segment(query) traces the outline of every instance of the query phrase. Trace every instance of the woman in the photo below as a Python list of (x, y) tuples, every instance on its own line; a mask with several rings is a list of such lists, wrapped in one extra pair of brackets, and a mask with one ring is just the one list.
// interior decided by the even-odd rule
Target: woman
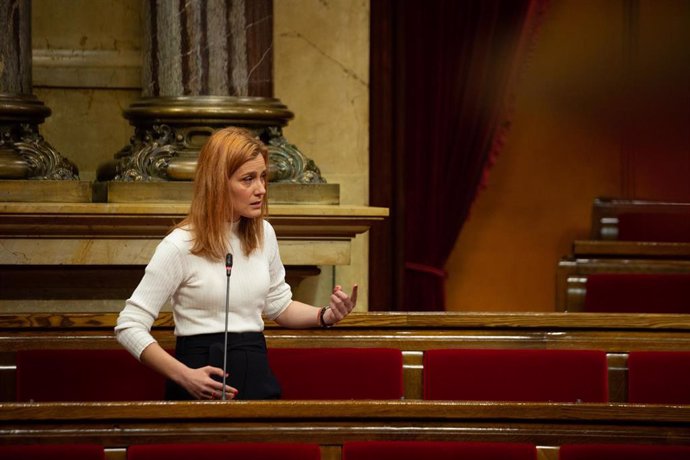
[[(280, 397), (280, 387), (268, 367), (262, 315), (284, 327), (299, 328), (332, 326), (352, 311), (356, 304), (357, 288), (355, 284), (350, 297), (337, 285), (330, 297), (329, 305), (319, 308), (293, 300), (291, 290), (285, 281), (285, 271), (280, 258), (274, 229), (264, 218), (267, 213), (267, 148), (248, 131), (240, 128), (226, 128), (217, 131), (211, 136), (199, 154), (193, 195), (189, 214), (159, 244), (145, 271), (145, 275), (120, 314), (115, 330), (118, 341), (143, 363), (167, 377), (166, 399), (216, 399), (222, 397), (244, 399), (272, 399)], [(151, 326), (162, 308), (168, 301), (172, 302), (177, 340), (175, 358), (164, 350), (150, 334)], [(233, 254), (232, 276), (226, 274), (226, 254)], [(228, 325), (227, 354), (224, 358), (226, 320)], [(223, 365), (226, 360), (228, 373), (224, 374)], [(229, 308), (226, 314), (226, 294)]]

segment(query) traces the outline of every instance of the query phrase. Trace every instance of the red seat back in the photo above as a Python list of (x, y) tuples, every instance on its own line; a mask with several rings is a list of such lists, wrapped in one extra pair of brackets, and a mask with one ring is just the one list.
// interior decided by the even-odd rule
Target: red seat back
[(686, 460), (690, 459), (690, 446), (656, 445), (632, 444), (583, 444), (579, 445), (571, 444), (561, 445), (559, 452), (559, 460)]
[(268, 354), (271, 367), (282, 388), (282, 399), (309, 400), (342, 399), (400, 399), (403, 395), (402, 362), (402, 353), (399, 349), (381, 348), (269, 348)]
[(690, 212), (648, 212), (644, 213), (640, 212), (635, 213), (620, 213), (618, 216), (618, 240), (629, 241), (676, 242), (690, 242)]
[(296, 443), (191, 443), (189, 444), (165, 444), (131, 445), (127, 450), (127, 460), (133, 460), (270, 460), (320, 460), (320, 449), (318, 444)]
[(10, 460), (105, 460), (105, 455), (104, 449), (101, 445), (85, 444), (33, 444), (31, 445), (0, 445), (0, 458)]
[(342, 460), (416, 460), (420, 459), (447, 460), (463, 459), (482, 460), (537, 460), (536, 446), (528, 444), (506, 443), (457, 442), (429, 441), (364, 441), (362, 442), (344, 442), (342, 452)]
[(587, 312), (648, 313), (690, 313), (690, 274), (686, 273), (596, 273), (587, 276), (586, 289), (583, 310)]
[(632, 403), (667, 404), (690, 404), (690, 352), (639, 351), (628, 353), (628, 401)]
[(426, 351), (424, 357), (423, 384), (424, 399), (431, 400), (537, 401), (572, 402), (606, 402), (608, 398), (608, 379), (606, 355), (604, 351), (586, 350), (535, 350), (513, 349), (439, 349)]
[(164, 400), (165, 378), (142, 364), (124, 349), (105, 349), (101, 350), (89, 349), (51, 349), (49, 350), (19, 350), (16, 355), (16, 376), (17, 402), (34, 401), (38, 402), (55, 401), (121, 401)]

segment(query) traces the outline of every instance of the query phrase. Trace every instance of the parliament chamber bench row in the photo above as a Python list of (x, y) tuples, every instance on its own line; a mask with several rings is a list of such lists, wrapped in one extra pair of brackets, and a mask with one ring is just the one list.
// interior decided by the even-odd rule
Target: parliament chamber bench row
[[(283, 388), (283, 399), (297, 400), (342, 399), (390, 399), (544, 401), (577, 402), (690, 403), (690, 315), (551, 313), (496, 314), (484, 313), (354, 313), (334, 329), (286, 330), (269, 323), (266, 330), (270, 363)], [(3, 401), (63, 401), (162, 400), (165, 382), (117, 345), (112, 332), (116, 314), (67, 314), (0, 315), (0, 385)], [(163, 347), (173, 349), (172, 319), (166, 312), (157, 322), (153, 332)]]
[[(422, 400), (495, 401), (614, 402), (669, 404), (690, 404), (690, 352), (668, 351), (632, 351), (626, 354), (627, 362), (624, 388), (616, 388), (617, 399), (610, 397), (609, 378), (611, 364), (604, 350), (513, 349), (479, 349), (454, 348), (424, 350), (421, 373)], [(122, 349), (79, 350), (54, 349), (40, 350), (17, 350), (15, 369), (15, 402), (86, 401), (141, 401), (165, 399), (165, 381), (163, 377), (147, 368)], [(404, 393), (403, 355), (401, 350), (389, 348), (272, 348), (268, 350), (271, 367), (282, 387), (282, 400), (322, 400), (351, 399), (386, 400), (415, 399)]]
[[(424, 458), (439, 460), (467, 459), (476, 460), (592, 460), (679, 460), (690, 459), (690, 446), (675, 445), (603, 444), (567, 444), (547, 450), (543, 447), (525, 443), (504, 443), (404, 441), (350, 441), (343, 443), (340, 454), (341, 460), (414, 460)], [(130, 446), (119, 456), (124, 460), (184, 460), (191, 458), (198, 460), (321, 460), (326, 458), (318, 444), (310, 443), (203, 443), (185, 444), (176, 443), (172, 444), (143, 444)], [(0, 457), (15, 460), (103, 460), (117, 457), (98, 444), (54, 444), (50, 445), (32, 445), (0, 446)]]
[(690, 260), (606, 258), (585, 258), (576, 255), (562, 258), (558, 264), (556, 272), (556, 310), (572, 312), (611, 313), (661, 313), (690, 314)]
[(644, 200), (599, 198), (594, 200), (589, 240), (574, 240), (571, 254), (561, 259), (557, 265), (556, 298), (556, 311), (566, 311), (640, 313), (690, 313), (690, 203), (679, 203)]
[[(234, 401), (110, 401), (34, 402), (0, 402), (0, 446), (31, 444), (42, 445), (95, 444), (103, 447), (109, 460), (126, 460), (130, 446), (163, 444), (304, 443), (318, 445), (321, 458), (328, 460), (351, 459), (344, 447), (351, 442), (420, 442), (422, 446), (444, 442), (497, 444), (526, 443), (536, 447), (538, 460), (558, 460), (565, 444), (601, 444), (632, 445), (636, 453), (659, 446), (690, 446), (690, 404), (648, 404), (621, 402), (559, 401), (473, 401), (423, 399), (422, 373), (438, 349), (438, 359), (453, 350), (581, 351), (583, 356), (607, 354), (608, 373), (621, 373), (610, 364), (622, 364), (621, 357), (637, 351), (690, 352), (690, 317), (683, 315), (619, 315), (572, 313), (441, 313), (355, 313), (333, 329), (285, 330), (269, 322), (265, 331), (270, 352), (297, 353), (311, 369), (289, 368), (290, 379), (305, 371), (305, 377), (316, 377), (320, 382), (305, 393), (310, 397), (346, 377), (362, 388), (376, 385), (375, 369), (363, 362), (347, 369), (351, 376), (328, 377), (328, 372), (340, 369), (316, 362), (315, 348), (319, 353), (382, 350), (402, 361), (403, 399)], [(118, 349), (111, 330), (117, 314), (24, 314), (0, 316), (0, 353), (7, 376), (13, 373), (18, 353), (33, 350), (80, 351), (107, 354)], [(171, 315), (161, 315), (152, 331), (164, 348), (171, 349), (174, 343)], [(34, 384), (56, 392), (60, 375), (39, 369)], [(91, 367), (96, 383), (82, 387), (82, 392), (103, 390), (112, 378)], [(491, 375), (512, 387), (532, 390), (494, 368)], [(451, 367), (459, 383), (477, 384), (472, 374)], [(548, 391), (541, 381), (550, 377), (541, 374), (530, 382)], [(470, 458), (510, 458), (487, 453)], [(133, 375), (128, 375), (122, 385), (132, 386)], [(618, 458), (607, 453), (587, 458)], [(456, 388), (444, 378), (440, 386)], [(382, 452), (368, 458), (387, 458)], [(603, 369), (600, 357), (596, 369)], [(433, 459), (445, 457), (428, 453)]]
[[(599, 197), (593, 201), (591, 213), (590, 241), (617, 241), (667, 243), (683, 245), (690, 244), (690, 203), (653, 200), (642, 200)], [(675, 248), (681, 253), (685, 246), (679, 246)], [(673, 245), (667, 248), (673, 253)]]

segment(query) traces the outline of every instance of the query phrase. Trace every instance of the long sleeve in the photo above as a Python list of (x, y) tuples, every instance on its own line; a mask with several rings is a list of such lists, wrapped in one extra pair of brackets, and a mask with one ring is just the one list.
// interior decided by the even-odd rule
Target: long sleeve
[(158, 316), (162, 307), (167, 303), (183, 281), (184, 273), (184, 259), (181, 255), (179, 249), (169, 241), (163, 240), (158, 246), (154, 254), (146, 268), (144, 276), (123, 309), (118, 318), (115, 330), (117, 340), (138, 359), (143, 350), (155, 340), (150, 331), (154, 321)]
[(274, 319), (284, 311), (292, 300), (292, 290), (285, 280), (285, 269), (280, 257), (277, 239), (274, 228), (267, 223), (264, 227), (265, 234), (264, 243), (266, 253), (269, 265), (269, 275), (270, 281), (264, 314), (269, 319)]

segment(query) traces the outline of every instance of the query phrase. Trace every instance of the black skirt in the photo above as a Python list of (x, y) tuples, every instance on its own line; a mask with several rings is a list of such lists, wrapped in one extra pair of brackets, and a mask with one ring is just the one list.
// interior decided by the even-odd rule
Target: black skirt
[[(227, 360), (227, 371), (226, 384), (238, 389), (235, 399), (248, 400), (279, 399), (281, 395), (280, 385), (271, 370), (268, 361), (266, 344), (264, 335), (260, 332), (244, 332), (242, 333), (228, 333)], [(177, 337), (175, 354), (177, 359), (191, 368), (199, 368), (209, 365), (223, 369), (223, 348), (225, 340), (224, 333), (215, 333), (181, 337)], [(182, 387), (169, 379), (166, 383), (166, 400), (193, 400), (196, 399)], [(212, 377), (221, 382), (223, 378), (214, 377)]]

